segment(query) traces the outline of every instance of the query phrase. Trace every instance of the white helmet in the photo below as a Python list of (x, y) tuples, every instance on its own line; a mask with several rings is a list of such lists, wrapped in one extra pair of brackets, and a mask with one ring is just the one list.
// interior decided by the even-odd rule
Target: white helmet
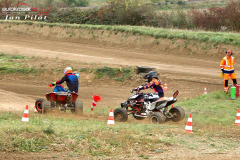
[(67, 75), (69, 73), (73, 73), (72, 70), (72, 68), (70, 67), (66, 67), (64, 70), (64, 75)]

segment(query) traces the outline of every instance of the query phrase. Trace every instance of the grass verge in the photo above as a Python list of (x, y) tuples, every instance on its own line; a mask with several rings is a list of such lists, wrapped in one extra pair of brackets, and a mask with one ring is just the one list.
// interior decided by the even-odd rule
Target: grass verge
[(196, 1), (193, 3), (189, 2), (191, 1), (187, 1), (169, 0), (165, 1), (161, 0), (155, 0), (155, 3), (159, 4), (155, 6), (158, 10), (175, 10), (179, 9), (184, 10), (189, 10), (193, 8), (196, 9), (203, 9), (217, 7), (223, 7), (227, 6), (227, 2), (225, 1), (206, 1), (208, 2), (200, 1)]
[[(149, 124), (148, 121), (138, 121), (129, 116), (128, 122), (124, 123), (116, 123), (113, 127), (107, 126), (107, 121), (110, 107), (100, 108), (96, 107), (91, 113), (90, 106), (84, 108), (84, 115), (81, 117), (69, 113), (49, 114), (43, 115), (30, 112), (30, 123), (22, 123), (21, 120), (22, 113), (18, 112), (0, 112), (0, 150), (12, 152), (56, 152), (66, 151), (77, 156), (85, 156), (103, 159), (108, 157), (123, 158), (137, 157), (144, 159), (148, 159), (157, 155), (171, 152), (171, 150), (178, 148), (184, 151), (189, 150), (188, 154), (192, 151), (201, 153), (208, 151), (212, 153), (226, 153), (236, 149), (239, 145), (239, 134), (240, 128), (233, 125), (235, 120), (240, 99), (230, 100), (230, 96), (220, 92), (217, 92), (183, 101), (176, 104), (182, 106), (186, 112), (186, 116), (184, 120), (178, 123), (170, 122), (160, 125)], [(193, 113), (193, 131), (195, 134), (191, 135), (184, 133), (184, 129), (189, 112)]]
[(104, 66), (105, 67), (93, 68), (86, 68), (74, 69), (74, 73), (75, 71), (77, 72), (94, 73), (96, 79), (99, 79), (107, 77), (111, 79), (113, 79), (117, 81), (122, 81), (122, 82), (126, 80), (127, 79), (131, 78), (134, 74), (134, 69), (131, 67), (127, 67), (121, 68), (123, 67), (115, 68)]
[(193, 114), (194, 118), (193, 118), (197, 125), (201, 125), (202, 126), (207, 125), (212, 126), (216, 125), (217, 126), (232, 126), (234, 123), (236, 117), (237, 109), (240, 109), (239, 106), (240, 99), (238, 98), (235, 100), (231, 100), (230, 94), (226, 94), (223, 92), (213, 92), (213, 93), (197, 97), (192, 99), (179, 102), (178, 105), (183, 106), (188, 112)]
[(89, 0), (89, 6), (99, 6), (106, 5), (107, 0)]
[(51, 23), (42, 22), (22, 21), (13, 21), (7, 20), (9, 21), (0, 20), (0, 23), (8, 23), (19, 24), (36, 25), (40, 27), (47, 26), (51, 27), (55, 26), (67, 28), (80, 28), (92, 30), (93, 29), (107, 30), (125, 32), (129, 33), (142, 35), (155, 37), (157, 40), (157, 38), (178, 39), (195, 40), (201, 42), (212, 43), (215, 45), (220, 44), (218, 43), (224, 44), (228, 44), (236, 46), (240, 46), (240, 35), (239, 33), (221, 32), (212, 32), (196, 31), (188, 30), (168, 29), (158, 28), (139, 26), (117, 26), (99, 25), (77, 24), (73, 24)]
[[(5, 74), (18, 73), (27, 75), (29, 74), (37, 76), (47, 70), (48, 69), (42, 69), (36, 66), (28, 67), (25, 60), (29, 59), (29, 57), (22, 56), (17, 54), (9, 54), (1, 52), (0, 53), (0, 74)], [(111, 79), (113, 79), (117, 81), (125, 81), (125, 80), (130, 78), (134, 75), (134, 71), (132, 67), (128, 67), (120, 68), (122, 67), (116, 68), (109, 67), (103, 66), (105, 67), (93, 68), (79, 68), (81, 69), (75, 68), (74, 67), (73, 72), (77, 72), (94, 73), (96, 79), (101, 79), (107, 77)], [(54, 69), (55, 72), (58, 73), (62, 72), (63, 69)]]
[(114, 79), (118, 81), (124, 81), (126, 79), (130, 78), (134, 73), (134, 72), (130, 67), (128, 68), (112, 68), (104, 66), (105, 67), (94, 69), (96, 70), (93, 70), (94, 75), (95, 73), (95, 78), (101, 78), (105, 76), (106, 76), (110, 78)]
[(44, 71), (40, 69), (39, 68), (38, 70), (36, 66), (30, 67), (26, 67), (24, 63), (20, 60), (24, 60), (26, 57), (20, 55), (14, 54), (9, 54), (1, 52), (0, 53), (0, 74), (4, 74), (17, 73), (28, 75), (28, 74), (37, 75), (38, 75)]

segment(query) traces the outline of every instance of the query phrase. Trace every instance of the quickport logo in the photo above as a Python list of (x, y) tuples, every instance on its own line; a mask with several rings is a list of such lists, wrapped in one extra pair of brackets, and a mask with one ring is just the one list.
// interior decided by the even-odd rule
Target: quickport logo
[(32, 7), (26, 3), (18, 3), (10, 7), (3, 7), (1, 11), (3, 12), (1, 13), (5, 20), (46, 20), (49, 13), (49, 10), (47, 9), (40, 9), (36, 7)]

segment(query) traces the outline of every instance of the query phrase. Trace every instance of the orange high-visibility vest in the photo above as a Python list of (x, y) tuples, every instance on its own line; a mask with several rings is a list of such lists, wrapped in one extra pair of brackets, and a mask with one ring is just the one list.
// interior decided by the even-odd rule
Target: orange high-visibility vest
[(222, 60), (220, 64), (220, 68), (223, 69), (223, 73), (226, 74), (230, 74), (234, 73), (234, 70), (235, 58), (231, 56), (232, 57), (225, 56)]

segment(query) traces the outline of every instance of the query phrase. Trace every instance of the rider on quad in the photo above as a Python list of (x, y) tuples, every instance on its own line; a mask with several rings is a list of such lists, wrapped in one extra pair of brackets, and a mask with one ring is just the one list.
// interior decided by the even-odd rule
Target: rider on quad
[(55, 86), (57, 84), (61, 84), (65, 81), (66, 81), (68, 88), (68, 90), (65, 89), (62, 85), (58, 85), (54, 88), (54, 92), (63, 92), (65, 91), (69, 92), (73, 92), (78, 93), (78, 89), (79, 83), (78, 79), (79, 77), (79, 73), (74, 73), (72, 72), (72, 68), (70, 67), (66, 67), (64, 70), (64, 74), (65, 76), (60, 80), (55, 82), (51, 82), (53, 83), (48, 86), (50, 87)]
[(157, 77), (157, 73), (155, 71), (151, 71), (145, 75), (144, 78), (144, 79), (148, 79), (148, 83), (146, 85), (136, 88), (132, 89), (131, 92), (136, 91), (138, 91), (150, 88), (154, 89), (155, 92), (159, 92), (158, 93), (159, 98), (164, 97), (164, 93), (163, 86), (161, 80)]

